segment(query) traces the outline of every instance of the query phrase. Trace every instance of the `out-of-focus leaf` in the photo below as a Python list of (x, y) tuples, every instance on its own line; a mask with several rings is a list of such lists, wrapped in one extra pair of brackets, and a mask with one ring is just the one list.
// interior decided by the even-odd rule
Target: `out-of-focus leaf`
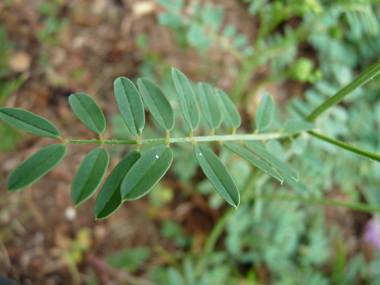
[(47, 137), (56, 138), (60, 138), (60, 133), (56, 127), (46, 119), (25, 110), (17, 108), (10, 108), (4, 107), (0, 109), (0, 117), (3, 121), (12, 126), (21, 130), (37, 135)]
[(173, 110), (168, 100), (161, 90), (152, 82), (148, 80), (144, 79), (139, 79), (137, 83), (143, 99), (147, 107), (155, 120), (160, 127), (166, 131), (172, 130), (174, 126), (174, 115)]
[(11, 173), (9, 178), (7, 184), (8, 191), (14, 191), (23, 189), (30, 185), (43, 176), (52, 169), (62, 160), (66, 153), (67, 147), (61, 144), (55, 144), (43, 148), (37, 152), (21, 164), (15, 169)]
[(90, 152), (86, 156), (79, 167), (75, 175), (72, 183), (71, 192), (72, 199), (75, 206), (77, 206), (89, 199), (93, 195), (100, 184), (106, 172), (108, 166), (109, 160), (109, 155), (106, 149), (99, 147)]
[(118, 269), (125, 268), (125, 267), (131, 270), (135, 269), (145, 261), (151, 256), (151, 251), (149, 248), (143, 247), (135, 247), (137, 248), (132, 248), (124, 250), (119, 251), (106, 257), (105, 259), (106, 263), (107, 263), (111, 266)]
[(171, 266), (168, 270), (169, 279), (170, 281), (170, 285), (185, 285), (185, 281), (184, 281), (182, 276), (178, 270), (172, 267)]
[(267, 129), (270, 125), (273, 119), (275, 106), (274, 101), (272, 97), (269, 93), (265, 93), (260, 102), (257, 108), (255, 116), (255, 120), (256, 126), (258, 130), (263, 130)]
[(188, 125), (191, 130), (195, 130), (199, 125), (200, 117), (199, 111), (194, 93), (189, 81), (185, 75), (180, 71), (174, 68), (172, 70), (172, 75), (179, 99), (180, 104), (182, 112), (186, 121)]
[(69, 102), (73, 110), (80, 120), (92, 131), (98, 134), (102, 134), (105, 130), (106, 126), (106, 123), (104, 115), (102, 111), (96, 102), (89, 95), (82, 93), (77, 93), (69, 95)]
[(219, 103), (214, 94), (214, 92), (211, 86), (207, 84), (203, 83), (198, 83), (198, 90), (200, 101), (201, 107), (206, 120), (209, 125), (212, 129), (217, 129), (220, 125), (222, 121), (222, 114), (220, 108)]
[(301, 137), (297, 137), (299, 138), (294, 139), (292, 143), (292, 149), (295, 154), (301, 155), (304, 151), (306, 147), (307, 143), (308, 142)]
[(223, 111), (225, 117), (227, 121), (232, 127), (236, 129), (237, 128), (241, 125), (241, 118), (239, 113), (233, 102), (223, 90), (216, 88), (215, 87), (215, 91), (218, 98)]
[(195, 155), (203, 171), (206, 176), (210, 181), (221, 196), (231, 205), (236, 208), (239, 206), (240, 200), (240, 194), (236, 185), (227, 169), (217, 156), (211, 151), (205, 147), (201, 146), (195, 145), (194, 150)]
[(103, 219), (108, 217), (118, 209), (122, 205), (122, 201), (120, 189), (121, 184), (125, 176), (133, 165), (136, 163), (141, 156), (140, 152), (134, 151), (124, 157), (116, 166), (112, 171), (104, 183), (97, 197), (95, 204), (95, 215), (96, 219)]
[(268, 163), (282, 172), (287, 175), (295, 181), (298, 182), (299, 178), (297, 174), (288, 166), (283, 162), (270, 153), (259, 143), (254, 141), (249, 141), (251, 142), (244, 142), (244, 146), (245, 146), (250, 150), (259, 156), (263, 159)]
[(271, 140), (266, 143), (266, 147), (267, 151), (282, 161), (285, 161), (285, 154), (282, 144), (275, 140)]
[(158, 146), (150, 150), (139, 159), (126, 175), (121, 185), (121, 194), (123, 200), (135, 200), (140, 198), (148, 193), (160, 180), (165, 174), (171, 165), (173, 158), (173, 154), (170, 148), (166, 146)]
[(316, 127), (313, 123), (307, 122), (300, 120), (293, 119), (285, 122), (284, 126), (286, 130), (294, 132), (298, 132), (309, 131), (316, 129)]
[(266, 173), (276, 179), (282, 184), (283, 183), (283, 179), (279, 173), (271, 167), (263, 160), (255, 155), (249, 151), (243, 148), (231, 143), (223, 142), (223, 145), (238, 155), (246, 160)]
[(119, 110), (123, 118), (126, 125), (133, 135), (137, 137), (141, 135), (145, 124), (145, 117), (143, 104), (139, 93), (133, 82), (127, 78), (123, 77), (118, 77), (114, 82), (114, 91)]

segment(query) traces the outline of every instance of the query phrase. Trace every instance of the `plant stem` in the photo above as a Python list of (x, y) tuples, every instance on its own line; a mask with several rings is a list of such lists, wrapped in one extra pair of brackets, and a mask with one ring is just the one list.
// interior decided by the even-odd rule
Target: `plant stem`
[[(119, 145), (133, 145), (138, 144), (142, 145), (144, 144), (165, 143), (170, 142), (168, 143), (193, 142), (200, 142), (223, 141), (250, 141), (257, 140), (261, 141), (277, 139), (284, 138), (297, 134), (297, 132), (281, 132), (281, 133), (253, 134), (246, 134), (224, 135), (202, 136), (187, 137), (169, 138), (163, 138), (145, 139), (137, 141), (135, 140), (103, 140), (102, 143), (104, 144)], [(65, 141), (68, 143), (93, 144), (99, 144), (102, 142), (99, 140), (74, 140), (66, 139)]]
[(379, 61), (373, 65), (367, 70), (358, 77), (352, 82), (344, 88), (342, 89), (333, 96), (327, 100), (314, 110), (305, 120), (311, 122), (315, 120), (319, 116), (329, 108), (333, 106), (343, 100), (344, 98), (355, 90), (363, 85), (380, 73), (380, 61)]
[(274, 195), (259, 195), (255, 196), (255, 195), (252, 197), (270, 200), (294, 201), (302, 202), (303, 203), (320, 204), (328, 206), (341, 207), (350, 209), (363, 212), (371, 212), (369, 213), (375, 212), (380, 213), (380, 207), (378, 206), (361, 203), (356, 203), (344, 202), (333, 200), (324, 199), (310, 198), (305, 198), (297, 196)]
[(315, 132), (311, 131), (309, 133), (314, 136), (322, 140), (326, 141), (330, 143), (338, 146), (349, 151), (376, 161), (380, 162), (380, 155), (375, 153), (370, 152), (354, 146), (352, 146), (343, 142), (334, 139)]

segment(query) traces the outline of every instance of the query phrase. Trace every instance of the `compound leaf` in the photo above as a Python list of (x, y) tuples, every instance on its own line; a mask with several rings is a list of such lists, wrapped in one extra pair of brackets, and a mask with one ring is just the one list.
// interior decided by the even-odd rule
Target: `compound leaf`
[(153, 148), (143, 155), (134, 165), (126, 175), (121, 184), (121, 193), (123, 201), (126, 200), (135, 200), (147, 194), (159, 181), (165, 174), (171, 165), (173, 158), (173, 152), (168, 146), (159, 146), (154, 148)]
[(82, 93), (77, 93), (69, 95), (69, 102), (73, 110), (78, 117), (82, 122), (84, 124), (92, 131), (98, 134), (102, 134), (105, 130), (106, 126), (106, 123), (104, 115), (102, 111), (96, 102), (89, 95)]
[(254, 153), (261, 157), (261, 158), (274, 167), (281, 171), (292, 179), (297, 182), (299, 181), (299, 178), (297, 174), (288, 166), (276, 157), (267, 151), (260, 143), (252, 141), (248, 142), (244, 142), (244, 146), (245, 146)]
[(255, 116), (255, 120), (256, 126), (258, 130), (263, 130), (267, 129), (270, 125), (273, 119), (275, 106), (274, 101), (272, 97), (269, 93), (265, 93), (260, 102), (257, 108)]
[(215, 129), (219, 127), (222, 121), (222, 115), (218, 101), (215, 96), (212, 88), (210, 85), (203, 83), (199, 82), (201, 83), (198, 83), (198, 91), (201, 107), (206, 120), (209, 125), (212, 129)]
[(139, 93), (133, 82), (127, 78), (123, 77), (118, 77), (114, 82), (114, 91), (119, 110), (126, 125), (133, 135), (137, 137), (141, 135), (145, 124), (145, 116), (143, 104)]
[(238, 128), (241, 124), (241, 118), (239, 113), (233, 102), (223, 90), (216, 88), (215, 87), (215, 91), (218, 98), (223, 111), (225, 117), (227, 121), (234, 129)]
[(155, 120), (160, 127), (166, 131), (172, 130), (174, 126), (174, 113), (172, 108), (168, 100), (161, 90), (152, 82), (146, 79), (139, 79), (137, 83), (142, 97), (147, 107)]
[(72, 183), (71, 192), (72, 199), (75, 206), (77, 206), (89, 199), (93, 195), (100, 184), (106, 172), (108, 166), (109, 160), (109, 155), (106, 149), (99, 147), (90, 152), (86, 156), (79, 167), (75, 175)]
[(62, 160), (66, 153), (67, 147), (61, 144), (57, 144), (53, 145), (47, 146), (37, 152), (21, 164), (15, 169), (11, 173), (9, 178), (7, 184), (8, 191), (14, 191), (23, 189), (30, 185), (43, 176), (52, 169)]
[(188, 125), (191, 130), (195, 130), (199, 125), (200, 117), (199, 111), (194, 92), (187, 77), (180, 71), (174, 68), (172, 70), (172, 75), (179, 99), (180, 104), (182, 112), (186, 121)]
[(316, 129), (316, 126), (312, 123), (303, 121), (301, 120), (293, 119), (285, 122), (284, 126), (286, 130), (294, 132), (298, 132), (309, 131)]
[(231, 205), (236, 208), (239, 206), (240, 200), (240, 195), (237, 187), (230, 174), (227, 169), (218, 157), (211, 151), (205, 147), (201, 146), (195, 145), (194, 150), (195, 155), (204, 173), (221, 196)]
[(138, 160), (141, 156), (141, 152), (133, 151), (124, 157), (116, 166), (109, 175), (103, 185), (97, 197), (95, 204), (95, 215), (96, 219), (103, 219), (108, 217), (118, 209), (122, 205), (122, 201), (120, 189), (121, 184), (125, 176), (131, 168)]
[(12, 108), (4, 107), (0, 109), (0, 117), (3, 121), (12, 126), (21, 130), (37, 135), (47, 137), (56, 138), (60, 138), (60, 133), (54, 125), (44, 118), (34, 114), (28, 111), (18, 108)]
[(269, 175), (278, 180), (281, 184), (283, 183), (283, 179), (281, 175), (263, 160), (255, 155), (249, 151), (241, 147), (231, 143), (223, 142), (223, 145), (252, 164), (260, 169)]

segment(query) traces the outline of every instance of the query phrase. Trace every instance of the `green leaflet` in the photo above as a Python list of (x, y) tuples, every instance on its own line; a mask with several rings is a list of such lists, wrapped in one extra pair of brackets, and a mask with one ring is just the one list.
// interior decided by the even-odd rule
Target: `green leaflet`
[(185, 75), (180, 71), (174, 68), (172, 70), (172, 75), (179, 99), (180, 104), (182, 112), (187, 123), (190, 129), (194, 130), (198, 127), (200, 119), (199, 109), (198, 108), (195, 95), (189, 81)]
[(263, 130), (267, 129), (270, 125), (273, 119), (275, 106), (274, 101), (272, 97), (269, 93), (265, 93), (260, 102), (257, 108), (255, 116), (255, 120), (256, 126), (258, 130)]
[(8, 191), (14, 191), (23, 189), (30, 185), (43, 176), (52, 169), (62, 160), (66, 153), (67, 147), (61, 144), (55, 144), (43, 148), (37, 152), (25, 161), (12, 171), (9, 177), (7, 184)]
[(166, 146), (159, 146), (154, 148), (153, 148), (143, 155), (134, 165), (126, 175), (121, 185), (121, 193), (123, 201), (126, 200), (135, 200), (147, 194), (159, 181), (165, 174), (171, 165), (173, 158), (172, 150)]
[(201, 83), (198, 83), (198, 91), (201, 107), (206, 120), (209, 125), (212, 129), (217, 129), (220, 125), (222, 121), (222, 115), (218, 101), (215, 96), (212, 88), (210, 85), (203, 83), (199, 82)]
[(25, 110), (17, 108), (10, 108), (4, 107), (0, 109), (0, 117), (3, 121), (12, 126), (21, 130), (37, 135), (47, 137), (56, 138), (60, 138), (60, 133), (56, 127), (46, 119)]
[(138, 160), (141, 156), (140, 152), (134, 151), (124, 157), (116, 166), (112, 171), (104, 183), (97, 197), (95, 204), (95, 215), (96, 219), (103, 219), (108, 217), (118, 209), (122, 204), (122, 200), (120, 190), (121, 183), (125, 176), (131, 168)]
[(104, 176), (108, 166), (109, 160), (109, 155), (106, 149), (99, 147), (90, 152), (86, 156), (79, 167), (74, 177), (72, 184), (71, 191), (71, 195), (75, 206), (77, 206), (84, 202), (91, 197), (99, 186)]
[(285, 152), (281, 144), (276, 140), (271, 140), (266, 143), (266, 147), (267, 151), (279, 159), (279, 160), (284, 162), (285, 160)]
[(215, 87), (215, 91), (218, 98), (223, 111), (225, 117), (227, 121), (234, 129), (238, 128), (241, 124), (241, 118), (239, 113), (233, 102), (223, 90), (216, 88)]
[(161, 90), (152, 82), (146, 79), (139, 79), (137, 83), (142, 97), (147, 107), (155, 120), (160, 127), (166, 131), (171, 131), (174, 126), (174, 115), (173, 110), (168, 100)]
[(223, 142), (223, 146), (227, 147), (227, 148), (243, 158), (269, 175), (278, 180), (281, 184), (283, 183), (283, 179), (281, 175), (267, 164), (266, 162), (249, 151), (241, 147), (231, 143)]
[(82, 93), (77, 93), (69, 95), (69, 102), (73, 110), (78, 117), (82, 122), (84, 124), (92, 131), (98, 134), (102, 134), (105, 130), (106, 126), (106, 123), (104, 115), (102, 111), (96, 102), (89, 95)]
[(125, 268), (132, 271), (135, 269), (150, 257), (152, 253), (150, 249), (146, 247), (136, 247), (130, 248), (124, 250), (120, 250), (112, 254), (105, 257), (106, 263), (113, 267), (118, 269)]
[(312, 123), (300, 120), (294, 119), (293, 119), (285, 122), (284, 126), (286, 130), (294, 132), (298, 132), (309, 131), (316, 129), (316, 126)]
[(121, 114), (126, 125), (133, 135), (137, 137), (141, 135), (145, 124), (145, 116), (143, 104), (139, 93), (133, 82), (127, 78), (123, 77), (118, 77), (114, 82), (114, 91), (117, 103)]
[(297, 174), (288, 166), (280, 160), (266, 150), (263, 145), (258, 142), (252, 141), (248, 142), (244, 142), (244, 146), (245, 146), (250, 150), (259, 156), (271, 165), (281, 171), (292, 179), (297, 182), (299, 181), (299, 178)]
[(231, 205), (236, 208), (239, 206), (240, 200), (240, 195), (237, 187), (230, 174), (227, 169), (217, 156), (210, 150), (203, 146), (194, 145), (194, 152), (197, 159), (204, 173), (221, 196)]

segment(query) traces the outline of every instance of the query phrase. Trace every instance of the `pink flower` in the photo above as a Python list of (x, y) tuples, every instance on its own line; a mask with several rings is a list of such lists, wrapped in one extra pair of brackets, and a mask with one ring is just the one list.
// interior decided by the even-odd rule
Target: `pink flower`
[(369, 243), (370, 243), (375, 247), (380, 250), (380, 223), (376, 218), (372, 218), (367, 224), (365, 228), (364, 236), (364, 240)]

